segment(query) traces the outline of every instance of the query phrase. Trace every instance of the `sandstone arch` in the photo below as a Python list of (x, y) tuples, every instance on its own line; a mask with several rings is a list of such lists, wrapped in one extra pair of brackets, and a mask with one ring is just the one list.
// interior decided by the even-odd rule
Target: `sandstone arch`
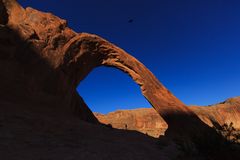
[[(7, 13), (0, 13), (8, 16), (8, 21), (4, 22), (8, 27), (17, 32), (26, 43), (29, 43), (39, 57), (48, 63), (49, 67), (57, 74), (66, 78), (59, 80), (65, 81), (67, 77), (71, 87), (76, 88), (80, 82), (94, 68), (102, 65), (107, 66), (114, 67), (121, 70), (126, 73), (140, 86), (142, 93), (149, 102), (160, 114), (167, 121), (169, 115), (181, 113), (182, 114), (193, 114), (186, 106), (161, 84), (158, 80), (143, 64), (120, 48), (98, 36), (86, 33), (76, 33), (67, 27), (66, 21), (59, 18), (49, 13), (45, 13), (29, 8), (24, 9), (14, 0), (1, 0), (2, 5)], [(60, 75), (63, 71), (64, 75)]]
[[(168, 124), (172, 133), (178, 133), (186, 128), (192, 132), (196, 132), (196, 128), (207, 126), (201, 122), (194, 113), (179, 100), (159, 82), (157, 78), (141, 63), (136, 59), (121, 49), (100, 37), (92, 34), (84, 33), (79, 34), (67, 27), (66, 21), (49, 13), (41, 12), (31, 8), (24, 9), (14, 0), (0, 0), (0, 4), (4, 9), (0, 13), (4, 18), (0, 20), (0, 29), (6, 34), (0, 34), (5, 40), (9, 37), (9, 33), (14, 34), (11, 41), (16, 41), (17, 36), (22, 42), (18, 44), (8, 44), (19, 47), (5, 53), (8, 58), (12, 61), (11, 57), (15, 57), (14, 62), (16, 61), (21, 67), (16, 67), (16, 73), (27, 73), (30, 78), (26, 77), (20, 77), (24, 82), (23, 88), (34, 88), (32, 92), (39, 93), (51, 94), (60, 99), (67, 99), (61, 106), (67, 110), (74, 108), (73, 112), (78, 114), (86, 119), (90, 118), (95, 118), (82, 99), (75, 90), (77, 86), (94, 68), (102, 65), (117, 68), (128, 74), (140, 87), (143, 95), (164, 119)], [(18, 77), (10, 77), (13, 85)], [(34, 66), (34, 70), (30, 69)], [(188, 131), (182, 131), (185, 133)], [(78, 107), (76, 111), (76, 106)]]
[(64, 47), (62, 64), (60, 65), (59, 69), (64, 71), (65, 74), (67, 74), (70, 80), (74, 84), (75, 88), (85, 77), (90, 72), (96, 67), (103, 65), (110, 67), (114, 67), (128, 74), (140, 87), (143, 95), (165, 120), (170, 123), (170, 119), (172, 119), (172, 115), (180, 114), (193, 115), (193, 113), (178, 99), (158, 81), (158, 80), (144, 65), (135, 58), (113, 44), (96, 35), (85, 33), (81, 33), (69, 41)]

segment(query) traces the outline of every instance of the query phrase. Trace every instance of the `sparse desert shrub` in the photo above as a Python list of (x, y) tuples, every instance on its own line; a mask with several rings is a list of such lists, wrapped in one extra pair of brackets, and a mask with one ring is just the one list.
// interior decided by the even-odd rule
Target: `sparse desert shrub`
[(240, 131), (236, 129), (233, 127), (233, 123), (231, 122), (230, 124), (226, 124), (226, 123), (221, 126), (216, 127), (216, 126), (214, 127), (216, 131), (230, 143), (240, 143)]

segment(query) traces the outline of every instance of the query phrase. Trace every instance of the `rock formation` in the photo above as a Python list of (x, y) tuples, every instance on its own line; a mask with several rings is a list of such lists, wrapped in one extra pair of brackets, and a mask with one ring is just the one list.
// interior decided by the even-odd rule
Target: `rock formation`
[(234, 98), (230, 98), (223, 102), (217, 104), (206, 106), (198, 107), (200, 106), (193, 106), (189, 107), (192, 111), (196, 113), (201, 120), (211, 127), (217, 125), (221, 125), (233, 123), (233, 125), (236, 129), (240, 129), (240, 97), (236, 97)]
[[(64, 60), (63, 55), (64, 45), (78, 34), (73, 31), (66, 26), (66, 21), (59, 18), (49, 13), (45, 13), (29, 8), (24, 9), (14, 0), (0, 0), (1, 7), (0, 36), (0, 46), (1, 84), (0, 93), (2, 101), (9, 101), (14, 102), (17, 104), (33, 101), (37, 103), (40, 101), (47, 103), (45, 108), (41, 108), (41, 110), (51, 110), (55, 112), (78, 115), (81, 119), (92, 122), (97, 122), (95, 117), (73, 87), (72, 83), (63, 71), (59, 69), (60, 63)], [(33, 110), (37, 108), (30, 108)]]
[(28, 7), (24, 9), (14, 0), (0, 0), (1, 17), (0, 22), (0, 41), (1, 87), (0, 93), (2, 101), (13, 101), (20, 104), (28, 102), (45, 103), (45, 107), (38, 108), (30, 107), (28, 109), (35, 110), (52, 114), (74, 115), (86, 121), (94, 123), (98, 123), (98, 121), (80, 96), (76, 91), (76, 88), (87, 75), (95, 68), (99, 66), (105, 66), (114, 67), (128, 74), (139, 85), (144, 96), (158, 113), (166, 122), (168, 125), (167, 135), (176, 134), (189, 136), (195, 134), (197, 130), (203, 130), (210, 131), (211, 129), (201, 121), (193, 111), (179, 100), (168, 90), (161, 84), (158, 80), (143, 64), (120, 48), (98, 36), (86, 33), (77, 33), (68, 28), (66, 21), (55, 16), (50, 13), (44, 13)]
[[(153, 108), (138, 108), (140, 109), (126, 110), (120, 110), (106, 114), (95, 113), (95, 115), (101, 123), (108, 125), (110, 124), (113, 128), (126, 129), (125, 125), (127, 125), (129, 130), (136, 130), (143, 133), (157, 138), (159, 136), (164, 134), (168, 127), (166, 123)], [(214, 127), (223, 126), (224, 124), (228, 124), (233, 123), (233, 127), (240, 130), (240, 96), (235, 98), (231, 98), (221, 103), (213, 105), (207, 106), (189, 106), (190, 109), (205, 123), (210, 127)]]
[(161, 135), (164, 135), (164, 133), (168, 127), (166, 123), (153, 108), (138, 108), (140, 109), (126, 110), (120, 110), (106, 114), (106, 115), (98, 113), (94, 113), (100, 122), (109, 125), (109, 124), (114, 128), (128, 130), (135, 130), (143, 133), (153, 137), (157, 138)]
[[(99, 66), (114, 67), (126, 73), (140, 86), (142, 93), (159, 115), (153, 113), (149, 116), (142, 113), (138, 114), (145, 119), (154, 118), (164, 121), (168, 127), (165, 133), (167, 139), (180, 138), (184, 140), (192, 139), (199, 135), (216, 135), (215, 131), (206, 124), (221, 123), (227, 120), (237, 121), (239, 114), (239, 102), (234, 104), (234, 110), (220, 117), (216, 115), (230, 110), (222, 104), (209, 108), (188, 107), (179, 100), (159, 82), (157, 78), (139, 61), (113, 44), (96, 35), (85, 33), (76, 33), (68, 27), (66, 21), (49, 13), (40, 12), (29, 7), (25, 9), (20, 6), (16, 0), (0, 0), (0, 142), (0, 151), (1, 159), (35, 159), (37, 154), (40, 159), (82, 159), (170, 159), (178, 153), (177, 145), (170, 140), (167, 145), (161, 145), (164, 149), (156, 147), (156, 139), (147, 136), (134, 131), (110, 129), (101, 124), (75, 89), (87, 75), (95, 68)], [(146, 130), (154, 124), (141, 120), (136, 120), (136, 126), (140, 127), (144, 125)], [(232, 100), (226, 101), (226, 106), (232, 104)], [(129, 125), (125, 128), (134, 126)]]
[[(85, 115), (94, 121), (94, 117), (85, 104), (81, 105), (83, 101), (76, 93), (76, 86), (96, 67), (103, 65), (115, 67), (125, 72), (131, 76), (135, 82), (141, 86), (143, 94), (158, 111), (163, 110), (165, 112), (159, 112), (167, 121), (167, 117), (171, 112), (175, 113), (180, 112), (188, 113), (189, 111), (183, 104), (166, 89), (144, 65), (121, 49), (101, 38), (95, 35), (84, 33), (77, 33), (68, 28), (66, 21), (59, 18), (49, 13), (45, 13), (29, 8), (24, 9), (14, 0), (1, 0), (1, 58), (2, 64), (7, 62), (10, 68), (6, 65), (2, 67), (5, 84), (1, 87), (10, 95), (5, 95), (6, 98), (12, 97), (16, 90), (20, 90), (23, 92), (30, 92), (31, 95), (34, 94), (46, 93), (60, 97), (65, 100), (65, 109), (80, 115)], [(9, 89), (15, 85), (21, 85), (25, 88), (18, 89)], [(10, 71), (10, 75), (5, 73)]]

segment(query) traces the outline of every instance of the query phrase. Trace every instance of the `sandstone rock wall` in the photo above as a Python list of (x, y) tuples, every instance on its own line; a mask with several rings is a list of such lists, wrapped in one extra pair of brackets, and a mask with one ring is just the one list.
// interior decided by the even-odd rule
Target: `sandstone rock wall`
[[(123, 129), (136, 130), (143, 133), (157, 138), (159, 136), (164, 134), (168, 127), (167, 123), (165, 122), (153, 108), (138, 108), (140, 109), (126, 110), (120, 110), (106, 114), (94, 113), (100, 122), (106, 124), (111, 124), (113, 128)], [(206, 124), (211, 127), (223, 126), (221, 125), (233, 123), (233, 127), (240, 130), (240, 97), (234, 97), (236, 98), (231, 98), (221, 103), (213, 105), (207, 106), (189, 106), (190, 109)], [(127, 129), (125, 125), (128, 125)]]
[(203, 107), (195, 106), (194, 106), (189, 107), (198, 115), (201, 120), (210, 126), (218, 125), (229, 124), (232, 122), (234, 127), (237, 129), (240, 129), (240, 97), (236, 97), (234, 98), (230, 98), (223, 102), (216, 104), (208, 106), (201, 106)]
[(98, 113), (94, 113), (100, 122), (108, 125), (109, 123), (114, 128), (122, 129), (127, 130), (136, 130), (148, 135), (158, 138), (160, 135), (164, 135), (165, 132), (167, 128), (167, 124), (159, 115), (153, 108), (139, 108), (141, 109), (127, 110), (120, 110), (106, 114), (106, 115)]
[(0, 7), (1, 5), (0, 20), (0, 75), (1, 79), (0, 92), (0, 101), (6, 101), (13, 102), (17, 104), (25, 103), (31, 103), (32, 107), (31, 110), (37, 110), (34, 107), (36, 103), (46, 103), (45, 113), (49, 112), (49, 110), (56, 112), (64, 113), (67, 115), (75, 115), (84, 120), (96, 123), (97, 120), (77, 92), (63, 71), (57, 69), (57, 67), (61, 61), (64, 44), (78, 34), (68, 28), (65, 21), (49, 13), (40, 12), (31, 8), (24, 9), (14, 0), (1, 0)]

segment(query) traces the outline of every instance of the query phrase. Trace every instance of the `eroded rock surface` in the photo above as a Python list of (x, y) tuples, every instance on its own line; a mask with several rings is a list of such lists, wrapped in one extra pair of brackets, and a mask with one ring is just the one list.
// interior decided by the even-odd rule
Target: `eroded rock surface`
[[(138, 108), (140, 109), (126, 110), (120, 110), (106, 114), (94, 113), (100, 122), (107, 125), (111, 124), (113, 128), (123, 129), (136, 130), (143, 133), (157, 138), (159, 136), (164, 134), (168, 127), (166, 123), (153, 108)], [(189, 106), (190, 109), (205, 123), (211, 127), (215, 127), (222, 126), (225, 124), (230, 125), (230, 123), (233, 123), (233, 127), (238, 130), (240, 130), (240, 97), (234, 97), (236, 98), (231, 98), (221, 103), (213, 105), (205, 106)], [(127, 124), (127, 129), (126, 127)]]
[(100, 122), (105, 124), (108, 125), (110, 124), (113, 128), (115, 128), (127, 130), (136, 130), (143, 133), (153, 137), (157, 138), (161, 135), (165, 135), (164, 134), (167, 128), (167, 124), (159, 115), (153, 108), (138, 108), (140, 109), (126, 110), (120, 110), (106, 114), (94, 113)]
[(240, 129), (240, 97), (236, 97), (234, 98), (230, 98), (223, 102), (217, 104), (206, 106), (198, 107), (200, 106), (192, 106), (190, 107), (192, 111), (193, 111), (198, 115), (201, 120), (210, 126), (220, 125), (221, 126), (225, 124), (229, 124), (228, 125), (232, 122), (234, 127), (237, 129)]
[(66, 115), (74, 115), (86, 121), (97, 123), (96, 119), (83, 100), (78, 94), (65, 73), (57, 68), (63, 60), (63, 56), (64, 45), (78, 34), (68, 28), (65, 21), (49, 13), (45, 13), (29, 8), (24, 9), (14, 0), (0, 0), (1, 9), (0, 42), (0, 75), (1, 79), (0, 92), (0, 97), (1, 101), (6, 101), (15, 102), (16, 104), (39, 103), (45, 103), (45, 107), (40, 108), (34, 107), (27, 107), (33, 111), (42, 110), (45, 114), (56, 113), (63, 113)]

